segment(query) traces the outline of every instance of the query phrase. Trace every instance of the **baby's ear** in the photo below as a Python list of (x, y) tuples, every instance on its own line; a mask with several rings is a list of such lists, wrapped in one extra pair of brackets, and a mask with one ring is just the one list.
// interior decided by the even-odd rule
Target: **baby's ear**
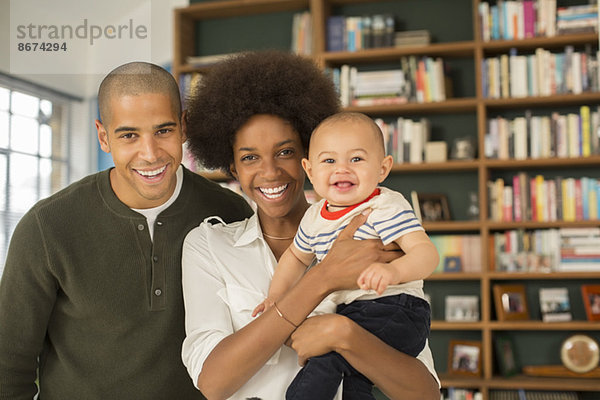
[(391, 155), (386, 155), (388, 156), (384, 157), (381, 163), (381, 169), (379, 182), (383, 182), (386, 179), (390, 172), (392, 168), (394, 163), (393, 158)]
[(310, 161), (306, 158), (302, 158), (301, 162), (303, 169), (304, 169), (307, 176), (312, 183), (312, 169)]

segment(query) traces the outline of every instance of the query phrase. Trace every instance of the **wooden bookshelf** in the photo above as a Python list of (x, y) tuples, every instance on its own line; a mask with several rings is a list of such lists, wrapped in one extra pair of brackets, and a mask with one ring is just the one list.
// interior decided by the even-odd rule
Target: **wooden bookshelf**
[[(434, 274), (424, 283), (457, 288), (475, 286), (480, 300), (480, 322), (458, 322), (432, 321), (432, 349), (443, 387), (478, 389), (486, 400), (493, 389), (570, 390), (600, 396), (600, 387), (594, 379), (574, 378), (541, 378), (519, 375), (507, 378), (498, 375), (495, 358), (494, 337), (499, 333), (514, 335), (516, 341), (527, 339), (519, 336), (537, 332), (543, 337), (531, 352), (558, 352), (553, 343), (573, 333), (583, 332), (600, 340), (600, 323), (587, 321), (581, 314), (568, 323), (547, 323), (540, 320), (520, 321), (496, 321), (492, 288), (495, 283), (515, 281), (531, 284), (554, 286), (572, 282), (600, 283), (600, 272), (507, 273), (492, 271), (487, 242), (495, 232), (516, 229), (530, 230), (569, 227), (597, 227), (600, 221), (556, 222), (497, 222), (488, 220), (487, 182), (495, 175), (523, 170), (533, 174), (540, 170), (556, 170), (575, 175), (580, 170), (600, 170), (600, 156), (514, 160), (487, 159), (483, 154), (487, 119), (492, 115), (550, 108), (557, 111), (583, 105), (600, 106), (600, 92), (516, 98), (491, 99), (483, 97), (481, 65), (485, 58), (505, 54), (514, 48), (519, 53), (533, 53), (537, 47), (557, 51), (568, 45), (598, 47), (598, 34), (576, 34), (515, 40), (501, 40), (484, 42), (480, 36), (478, 10), (481, 0), (470, 0), (471, 16), (461, 16), (457, 24), (468, 24), (471, 29), (470, 37), (462, 37), (447, 42), (445, 33), (428, 46), (370, 49), (353, 52), (326, 52), (326, 21), (329, 16), (344, 13), (345, 8), (360, 7), (361, 12), (383, 6), (396, 9), (395, 18), (401, 20), (411, 12), (403, 8), (403, 3), (430, 8), (429, 13), (434, 18), (436, 4), (447, 7), (446, 0), (420, 3), (413, 1), (355, 0), (216, 0), (196, 3), (175, 10), (173, 72), (175, 76), (205, 70), (186, 63), (187, 56), (206, 55), (198, 48), (196, 24), (208, 20), (227, 20), (231, 18), (285, 12), (310, 11), (313, 25), (313, 59), (322, 68), (338, 67), (344, 64), (363, 66), (396, 63), (404, 56), (433, 56), (460, 62), (467, 60), (469, 71), (454, 83), (466, 87), (462, 94), (440, 102), (361, 107), (347, 107), (347, 111), (359, 111), (374, 117), (393, 118), (400, 116), (452, 118), (458, 115), (471, 116), (473, 123), (469, 128), (476, 136), (478, 153), (474, 160), (462, 161), (450, 160), (444, 163), (400, 164), (393, 166), (392, 178), (416, 175), (418, 180), (428, 180), (442, 174), (449, 176), (471, 174), (479, 199), (480, 219), (473, 221), (459, 220), (424, 223), (425, 229), (431, 233), (480, 234), (482, 243), (481, 273)], [(467, 378), (446, 374), (447, 345), (448, 337), (459, 339), (465, 336), (471, 338), (475, 335), (482, 343), (482, 373), (480, 378)], [(227, 179), (226, 174), (212, 173), (208, 177), (217, 180)], [(443, 135), (452, 129), (451, 123), (440, 128)], [(423, 29), (436, 29), (425, 18)], [(558, 0), (558, 4), (572, 5), (575, 0)], [(264, 48), (259, 42), (256, 48)]]

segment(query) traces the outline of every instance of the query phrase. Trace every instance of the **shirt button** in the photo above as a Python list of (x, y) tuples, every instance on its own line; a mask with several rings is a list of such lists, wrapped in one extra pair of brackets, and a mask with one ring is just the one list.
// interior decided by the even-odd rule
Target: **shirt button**
[(156, 289), (154, 292), (155, 295), (157, 296), (161, 296), (162, 292), (161, 289)]
[(144, 226), (143, 224), (139, 224), (137, 227), (137, 228), (139, 231), (143, 231), (144, 230)]
[(158, 257), (157, 256), (153, 256), (153, 259), (155, 262), (158, 261)]

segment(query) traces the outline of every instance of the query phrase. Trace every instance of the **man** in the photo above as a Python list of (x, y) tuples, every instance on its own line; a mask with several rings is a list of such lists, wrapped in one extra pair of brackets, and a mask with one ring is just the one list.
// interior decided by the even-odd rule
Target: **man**
[(114, 70), (101, 82), (98, 97), (101, 121), (95, 120), (101, 148), (112, 155), (116, 167), (87, 177), (37, 204), (22, 218), (13, 235), (0, 288), (0, 399), (32, 399), (37, 391), (35, 380), (38, 371), (40, 400), (61, 399), (203, 399), (193, 385), (181, 361), (180, 352), (184, 335), (184, 313), (181, 289), (181, 247), (186, 234), (208, 216), (218, 215), (229, 221), (242, 219), (251, 213), (248, 204), (237, 195), (181, 167), (182, 145), (186, 138), (178, 88), (172, 76), (160, 67), (145, 63), (129, 63)]

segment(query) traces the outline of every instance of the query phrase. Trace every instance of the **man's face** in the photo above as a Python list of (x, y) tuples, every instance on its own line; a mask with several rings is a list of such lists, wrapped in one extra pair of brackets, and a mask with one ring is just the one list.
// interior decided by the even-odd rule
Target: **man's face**
[(182, 161), (182, 145), (185, 140), (185, 130), (181, 122), (173, 109), (170, 97), (164, 94), (154, 93), (146, 93), (138, 95), (127, 95), (110, 99), (110, 112), (105, 125), (96, 119), (96, 125), (100, 145), (103, 151), (111, 153), (115, 166), (110, 175), (111, 185), (118, 198), (129, 207), (143, 209), (156, 207), (165, 203), (173, 193), (176, 185), (176, 171)]

